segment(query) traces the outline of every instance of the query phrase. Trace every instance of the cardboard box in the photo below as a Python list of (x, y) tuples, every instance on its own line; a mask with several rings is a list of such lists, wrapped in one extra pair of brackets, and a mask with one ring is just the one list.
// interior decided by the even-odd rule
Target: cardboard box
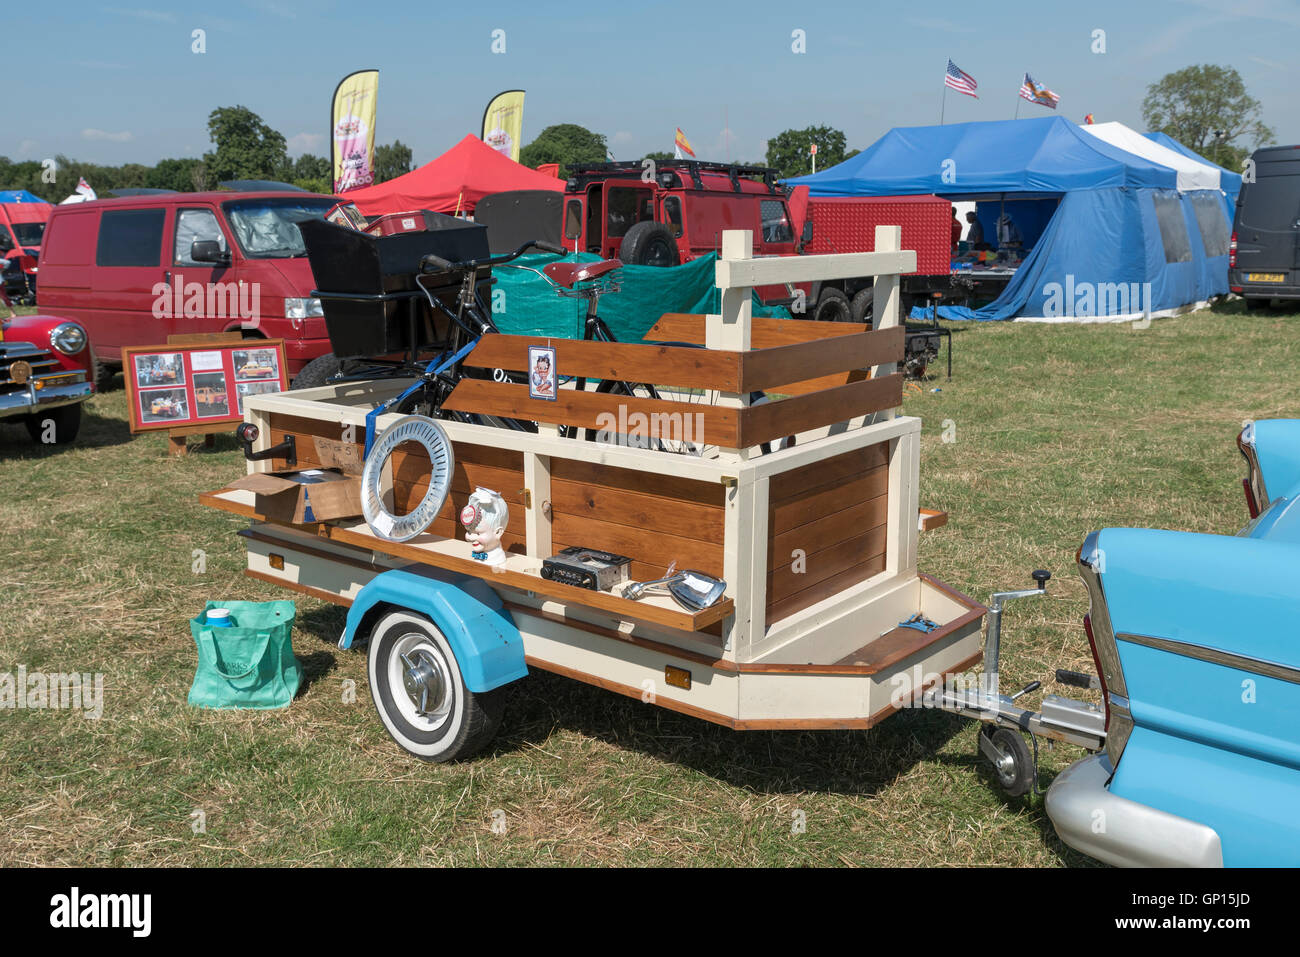
[(230, 487), (252, 491), (255, 495), (254, 511), (270, 520), (303, 524), (362, 516), (361, 478), (330, 470), (303, 470), (271, 473), (255, 473), (231, 483)]

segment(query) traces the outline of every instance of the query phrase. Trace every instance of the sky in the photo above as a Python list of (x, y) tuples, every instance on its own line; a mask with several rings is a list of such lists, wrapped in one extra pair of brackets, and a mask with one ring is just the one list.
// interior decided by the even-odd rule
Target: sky
[[(10, 118), (0, 133), (0, 154), (16, 160), (64, 156), (110, 165), (196, 155), (211, 149), (205, 121), (214, 107), (245, 105), (286, 136), (290, 155), (328, 153), (329, 100), (339, 79), (355, 69), (380, 69), (377, 141), (402, 140), (423, 164), (480, 128), (483, 109), (495, 92), (525, 88), (524, 143), (550, 124), (576, 123), (605, 135), (616, 159), (636, 159), (653, 150), (671, 150), (675, 128), (681, 126), (701, 159), (763, 161), (766, 139), (783, 130), (825, 124), (845, 131), (849, 148), (864, 148), (892, 127), (935, 124), (973, 121), (1051, 115), (1051, 111), (1016, 98), (1024, 71), (1062, 97), (1057, 113), (1077, 123), (1090, 111), (1099, 123), (1115, 119), (1142, 130), (1141, 103), (1147, 85), (1174, 70), (1202, 62), (1233, 66), (1261, 105), (1279, 143), (1300, 143), (1300, 107), (1294, 51), (1300, 44), (1300, 4), (1294, 0), (1101, 0), (1027, 3), (931, 2), (663, 2), (566, 5), (508, 0), (475, 3), (230, 0), (224, 4), (133, 5), (151, 0), (121, 0), (122, 5), (22, 3), (7, 20)], [(942, 77), (948, 57), (978, 81), (979, 99), (943, 90)], [(194, 53), (194, 30), (203, 30), (205, 52)], [(492, 52), (496, 30), (504, 31), (504, 52)]]

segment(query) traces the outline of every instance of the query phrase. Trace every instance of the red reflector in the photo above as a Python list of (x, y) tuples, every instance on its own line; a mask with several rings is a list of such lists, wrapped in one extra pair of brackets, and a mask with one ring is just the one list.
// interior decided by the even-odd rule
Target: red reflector
[(1252, 519), (1258, 517), (1259, 513), (1258, 505), (1255, 499), (1249, 478), (1244, 478), (1242, 482), (1248, 507), (1249, 514)]
[(1238, 242), (1238, 237), (1236, 232), (1231, 232), (1229, 250), (1229, 268), (1236, 267), (1236, 258)]
[(1083, 625), (1089, 642), (1090, 650), (1101, 686), (1103, 704), (1105, 711), (1105, 729), (1108, 730), (1111, 716), (1106, 678), (1099, 659), (1089, 614), (1084, 616)]

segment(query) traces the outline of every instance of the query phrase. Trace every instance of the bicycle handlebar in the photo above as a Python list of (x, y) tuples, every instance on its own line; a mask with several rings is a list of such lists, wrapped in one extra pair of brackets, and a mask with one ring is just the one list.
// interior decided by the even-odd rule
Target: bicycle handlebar
[(454, 262), (431, 253), (422, 257), (419, 264), (420, 273), (464, 271), (475, 270), (482, 267), (504, 264), (523, 255), (530, 248), (537, 248), (545, 252), (563, 256), (568, 251), (560, 246), (544, 241), (532, 240), (526, 242), (513, 252), (492, 257), (458, 262)]

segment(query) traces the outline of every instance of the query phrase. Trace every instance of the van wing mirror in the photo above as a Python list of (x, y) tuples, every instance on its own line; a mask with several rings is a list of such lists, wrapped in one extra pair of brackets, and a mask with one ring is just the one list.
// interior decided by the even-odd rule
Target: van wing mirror
[(194, 240), (191, 245), (191, 260), (195, 262), (228, 265), (231, 260), (229, 252), (221, 249), (219, 242), (215, 240)]
[(807, 244), (811, 242), (813, 237), (813, 224), (811, 219), (806, 219), (804, 223), (801, 235), (801, 241), (803, 244)]

